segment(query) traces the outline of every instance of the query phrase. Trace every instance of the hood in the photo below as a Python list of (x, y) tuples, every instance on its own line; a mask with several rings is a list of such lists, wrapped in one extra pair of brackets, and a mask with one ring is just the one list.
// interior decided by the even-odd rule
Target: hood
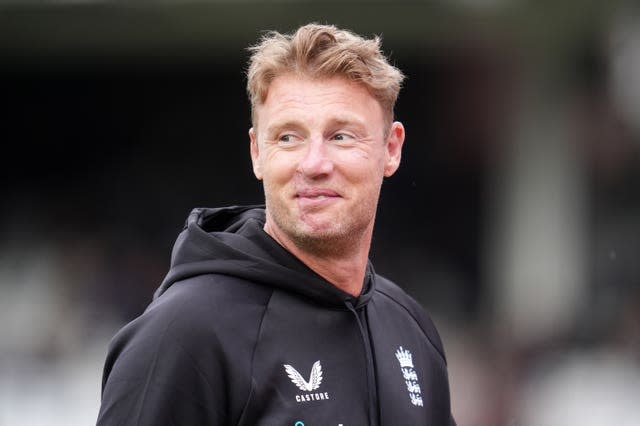
[(365, 305), (370, 298), (374, 288), (375, 275), (369, 262), (362, 294), (358, 297), (352, 296), (333, 285), (316, 273), (285, 249), (264, 231), (265, 215), (264, 206), (233, 206), (221, 208), (197, 208), (192, 210), (187, 219), (183, 230), (179, 235), (173, 247), (170, 270), (154, 295), (155, 300), (172, 285), (178, 285), (181, 280), (204, 274), (218, 274), (232, 276), (257, 283), (300, 294), (324, 305), (344, 307), (347, 302), (354, 306)]

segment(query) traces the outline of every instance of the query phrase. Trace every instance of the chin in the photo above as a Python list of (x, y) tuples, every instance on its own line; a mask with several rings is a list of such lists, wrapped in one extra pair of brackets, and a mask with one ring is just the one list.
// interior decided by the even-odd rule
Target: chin
[(325, 233), (300, 233), (294, 236), (292, 239), (298, 247), (308, 252), (323, 256), (344, 254), (353, 242), (353, 238), (345, 236), (341, 234), (324, 232)]

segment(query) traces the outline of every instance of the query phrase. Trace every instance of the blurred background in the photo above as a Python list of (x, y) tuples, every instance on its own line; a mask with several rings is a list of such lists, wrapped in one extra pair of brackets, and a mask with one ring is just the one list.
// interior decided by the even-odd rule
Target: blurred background
[(426, 0), (422, 1), (235, 1), (0, 0), (0, 137), (3, 149), (0, 187), (0, 425), (94, 425), (99, 406), (102, 366), (109, 340), (119, 328), (142, 312), (168, 268), (171, 246), (192, 207), (262, 203), (262, 189), (251, 173), (248, 151), (249, 106), (245, 93), (246, 48), (265, 30), (288, 32), (307, 22), (331, 23), (367, 36), (381, 35), (386, 55), (409, 76), (397, 104), (397, 118), (405, 124), (407, 136), (401, 169), (384, 184), (371, 256), (378, 272), (396, 281), (427, 308), (441, 332), (449, 361), (454, 414), (460, 426), (638, 425), (640, 414), (640, 38), (640, 9), (635, 1)]

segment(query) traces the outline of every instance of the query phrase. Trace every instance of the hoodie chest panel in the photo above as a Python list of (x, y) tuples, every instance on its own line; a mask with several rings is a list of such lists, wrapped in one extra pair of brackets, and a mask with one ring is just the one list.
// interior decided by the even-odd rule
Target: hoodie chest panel
[(383, 298), (375, 298), (369, 305), (369, 321), (377, 368), (376, 368), (380, 414), (380, 422), (382, 426), (408, 426), (425, 425), (440, 426), (449, 424), (449, 393), (446, 367), (442, 358), (413, 318), (400, 306), (391, 300)]
[(252, 371), (252, 390), (240, 425), (323, 426), (363, 426), (368, 424), (366, 361), (363, 342), (354, 313), (344, 310), (331, 310), (281, 292), (275, 292), (271, 299), (261, 327), (260, 337), (254, 353)]

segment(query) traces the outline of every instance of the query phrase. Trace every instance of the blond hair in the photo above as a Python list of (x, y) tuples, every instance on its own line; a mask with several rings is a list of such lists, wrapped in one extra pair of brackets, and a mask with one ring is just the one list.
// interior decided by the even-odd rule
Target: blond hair
[(381, 50), (381, 39), (377, 36), (372, 39), (365, 39), (349, 31), (340, 29), (332, 25), (321, 25), (313, 23), (301, 27), (293, 34), (284, 34), (274, 31), (267, 32), (257, 44), (248, 48), (251, 53), (247, 74), (247, 91), (251, 104), (252, 118), (255, 124), (255, 108), (266, 100), (270, 83), (278, 76), (289, 73), (315, 79), (319, 79), (340, 76), (363, 85), (380, 104), (390, 124), (393, 119), (393, 111), (404, 76), (400, 70), (390, 64)]

